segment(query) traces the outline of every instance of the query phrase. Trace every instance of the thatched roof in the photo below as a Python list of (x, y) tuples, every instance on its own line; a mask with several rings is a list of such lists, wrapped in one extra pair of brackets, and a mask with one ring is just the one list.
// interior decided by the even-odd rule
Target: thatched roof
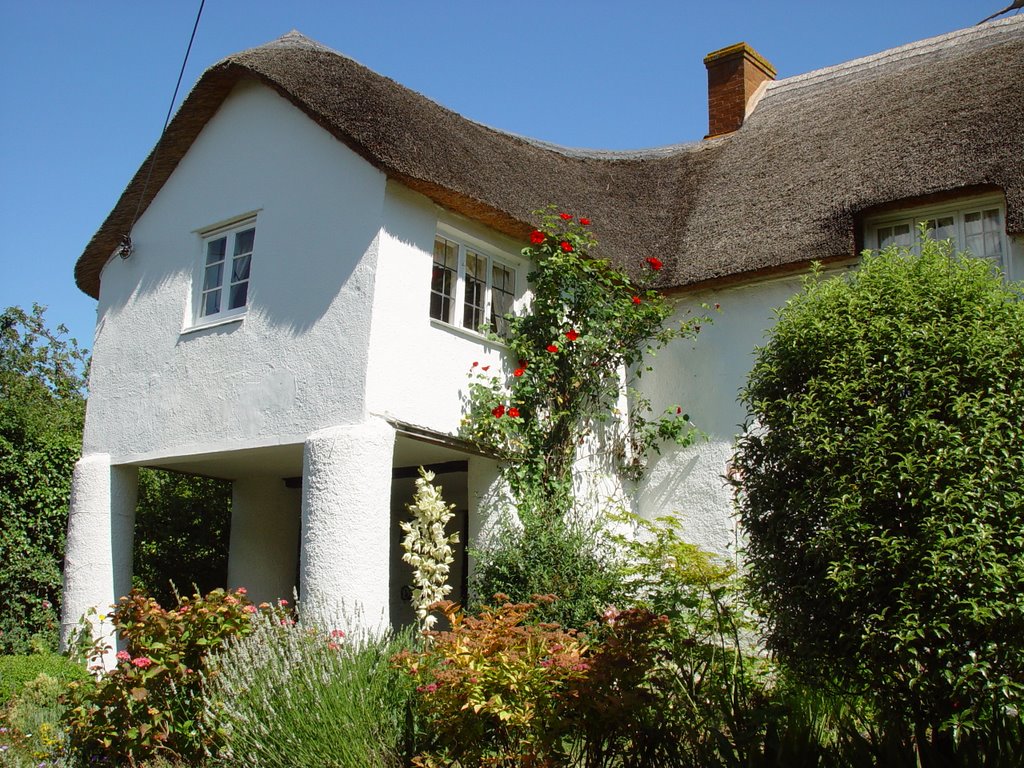
[[(1007, 195), (1007, 231), (1024, 234), (1024, 16), (1017, 16), (905, 46), (867, 58), (772, 83), (742, 128), (731, 135), (701, 142), (634, 152), (571, 150), (504, 133), (469, 120), (295, 32), (268, 44), (233, 55), (207, 70), (176, 114), (159, 146), (142, 210), (148, 205), (233, 87), (243, 79), (256, 79), (277, 91), (338, 139), (383, 172), (445, 206), (518, 238), (529, 232), (530, 211), (551, 201), (591, 217), (603, 254), (630, 268), (655, 252), (665, 263), (664, 286), (686, 286), (780, 269), (812, 260), (855, 255), (857, 218), (864, 211), (896, 201), (973, 188), (999, 188)], [(78, 261), (75, 272), (80, 289), (97, 297), (100, 271), (128, 229), (149, 169), (146, 160)]]

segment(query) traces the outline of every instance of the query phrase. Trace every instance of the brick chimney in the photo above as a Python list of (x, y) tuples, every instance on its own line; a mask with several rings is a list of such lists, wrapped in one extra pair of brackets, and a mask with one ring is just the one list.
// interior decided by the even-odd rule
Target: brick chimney
[(706, 139), (733, 132), (743, 124), (749, 101), (762, 83), (775, 79), (776, 69), (746, 43), (739, 43), (708, 54), (704, 59), (708, 74), (709, 131)]

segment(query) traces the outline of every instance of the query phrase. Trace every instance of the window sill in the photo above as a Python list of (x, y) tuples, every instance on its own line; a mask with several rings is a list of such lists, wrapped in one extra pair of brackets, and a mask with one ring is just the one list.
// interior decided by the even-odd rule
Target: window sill
[(210, 321), (200, 323), (188, 326), (184, 328), (180, 331), (180, 335), (183, 336), (202, 331), (223, 326), (235, 324), (241, 324), (246, 314), (241, 314), (237, 314), (227, 317), (216, 318)]
[(475, 342), (484, 344), (499, 350), (507, 350), (507, 344), (501, 341), (493, 340), (477, 331), (447, 323), (441, 320), (430, 318), (431, 327), (458, 335)]

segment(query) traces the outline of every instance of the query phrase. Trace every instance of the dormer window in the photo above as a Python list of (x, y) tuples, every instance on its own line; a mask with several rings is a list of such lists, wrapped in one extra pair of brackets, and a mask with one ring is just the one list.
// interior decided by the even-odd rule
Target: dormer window
[(243, 314), (247, 308), (251, 263), (255, 242), (255, 218), (203, 233), (203, 258), (201, 268), (200, 287), (197, 298), (196, 321), (202, 323)]
[(937, 240), (952, 240), (957, 251), (967, 251), (976, 257), (989, 259), (1010, 276), (1009, 245), (1005, 229), (1004, 205), (999, 197), (991, 197), (889, 213), (868, 221), (865, 230), (865, 246), (872, 249), (882, 249), (894, 245), (917, 250), (917, 229), (920, 223), (926, 223), (931, 237)]
[(511, 312), (516, 295), (516, 269), (507, 262), (464, 240), (446, 233), (437, 235), (434, 242), (430, 303), (430, 317), (441, 322), (475, 331), (490, 330), (503, 336), (508, 332), (505, 315)]

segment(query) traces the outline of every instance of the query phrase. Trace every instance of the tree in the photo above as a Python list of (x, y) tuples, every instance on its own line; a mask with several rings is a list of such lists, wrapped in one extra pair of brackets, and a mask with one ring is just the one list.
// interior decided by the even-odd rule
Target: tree
[(63, 557), (71, 474), (80, 452), (84, 412), (84, 373), (88, 354), (72, 339), (66, 340), (67, 329), (61, 325), (51, 331), (46, 326), (43, 307), (35, 304), (30, 313), (18, 307), (7, 308), (0, 316), (0, 540), (0, 594), (4, 595), (0, 612), (0, 653), (25, 652), (34, 637), (51, 646), (56, 642), (62, 580), (61, 565)]
[(858, 271), (825, 281), (816, 273), (778, 313), (778, 322), (758, 356), (741, 397), (751, 418), (733, 461), (740, 520), (748, 538), (746, 557), (751, 595), (766, 619), (769, 647), (807, 678), (859, 688), (874, 699), (884, 721), (907, 724), (908, 738), (924, 757), (971, 742), (1004, 719), (1019, 723), (1016, 713), (1024, 704), (1024, 540), (1024, 307), (1021, 286), (1006, 284), (988, 262), (952, 253), (951, 244), (930, 241), (922, 235), (919, 257), (898, 248), (865, 255)]

